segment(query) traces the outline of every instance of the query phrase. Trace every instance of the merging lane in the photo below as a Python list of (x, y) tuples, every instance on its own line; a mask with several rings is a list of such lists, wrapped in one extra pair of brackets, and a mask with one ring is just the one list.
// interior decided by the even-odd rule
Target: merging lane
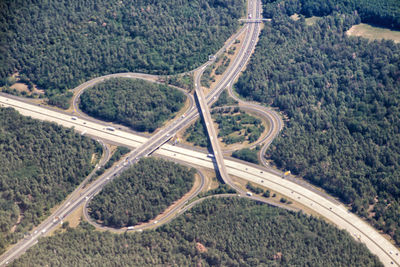
[[(331, 221), (340, 228), (344, 229), (357, 238), (360, 236), (360, 241), (366, 244), (369, 249), (380, 258), (385, 265), (391, 266), (400, 265), (400, 261), (399, 250), (368, 224), (353, 214), (349, 212), (345, 206), (324, 197), (319, 194), (270, 172), (266, 168), (240, 162), (235, 160), (225, 159), (225, 163), (228, 174), (234, 176), (265, 186), (276, 192), (296, 201)], [(0, 105), (13, 107), (24, 115), (43, 120), (52, 121), (67, 127), (74, 127), (79, 131), (86, 131), (97, 138), (114, 142), (116, 139), (120, 143), (130, 147), (137, 147), (146, 142), (146, 138), (135, 134), (118, 130), (111, 132), (105, 129), (104, 125), (83, 120), (85, 119), (71, 120), (70, 116), (46, 109), (46, 108), (7, 98), (0, 95)], [(213, 169), (214, 167), (212, 160), (208, 158), (206, 153), (168, 144), (164, 144), (157, 152), (159, 155), (180, 160), (184, 162), (206, 168)], [(64, 207), (62, 216), (71, 212), (84, 201), (103, 186), (109, 180), (99, 179), (92, 184), (93, 186), (75, 201)], [(22, 240), (11, 250), (0, 258), (0, 265), (20, 255), (24, 250), (33, 245), (37, 238), (41, 236), (40, 234), (30, 238), (29, 240)], [(114, 174), (116, 175), (123, 170), (124, 166), (120, 166), (109, 171), (106, 176), (111, 180)]]
[[(400, 266), (400, 257), (398, 249), (368, 224), (354, 214), (350, 213), (346, 207), (294, 182), (284, 179), (279, 175), (264, 168), (228, 159), (222, 159), (222, 153), (217, 149), (216, 156), (220, 156), (226, 177), (230, 175), (267, 187), (303, 205), (313, 211), (328, 219), (340, 228), (346, 230), (356, 238), (362, 242), (387, 266)], [(37, 119), (51, 121), (67, 127), (73, 127), (78, 131), (97, 138), (126, 145), (135, 149), (127, 158), (129, 163), (135, 163), (139, 157), (148, 155), (158, 149), (156, 153), (162, 156), (173, 158), (202, 167), (214, 169), (214, 163), (205, 153), (177, 146), (173, 146), (166, 143), (173, 135), (199, 114), (195, 108), (190, 109), (182, 116), (150, 138), (130, 132), (119, 130), (108, 130), (104, 124), (84, 118), (72, 119), (71, 115), (30, 104), (0, 95), (0, 105), (13, 107), (23, 114)], [(201, 95), (199, 103), (206, 112), (208, 107), (226, 87), (230, 88), (234, 80), (244, 67), (255, 47), (260, 29), (258, 22), (245, 25), (246, 34), (240, 52), (221, 80), (207, 96)], [(63, 218), (73, 211), (85, 201), (101, 190), (104, 185), (128, 167), (121, 165), (111, 169), (85, 189), (83, 193), (60, 207), (60, 214), (59, 218)], [(0, 265), (4, 265), (11, 260), (19, 256), (27, 249), (36, 243), (38, 238), (47, 232), (58, 223), (56, 218), (51, 217), (39, 226), (37, 232), (27, 239), (22, 240), (0, 257)], [(248, 12), (255, 18), (261, 18), (261, 3), (257, 0), (249, 0)], [(201, 72), (212, 62), (208, 62), (197, 70)], [(199, 86), (200, 81), (196, 79), (195, 89)], [(229, 184), (233, 185), (230, 178), (226, 178)], [(255, 195), (252, 199), (259, 199)]]

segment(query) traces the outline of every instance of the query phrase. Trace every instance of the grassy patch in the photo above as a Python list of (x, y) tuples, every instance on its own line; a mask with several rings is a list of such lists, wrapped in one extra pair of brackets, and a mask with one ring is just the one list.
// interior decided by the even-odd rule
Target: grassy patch
[(357, 36), (366, 38), (370, 40), (382, 40), (380, 39), (392, 40), (396, 43), (400, 43), (400, 31), (391, 30), (386, 28), (378, 27), (363, 23), (357, 25), (355, 25), (350, 28), (346, 33), (350, 36)]
[[(253, 143), (258, 140), (265, 128), (262, 124), (262, 120), (239, 110), (239, 108), (221, 108), (212, 111), (212, 117), (214, 121), (218, 126), (218, 137), (221, 138), (222, 142), (228, 145), (230, 144), (247, 142), (249, 143)], [(184, 137), (187, 142), (203, 147), (207, 146), (207, 132), (203, 124), (198, 120), (184, 132)]]

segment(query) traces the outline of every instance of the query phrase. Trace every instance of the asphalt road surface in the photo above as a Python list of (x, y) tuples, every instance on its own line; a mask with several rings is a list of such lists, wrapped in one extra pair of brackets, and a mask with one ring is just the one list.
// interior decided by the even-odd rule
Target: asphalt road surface
[[(228, 159), (224, 159), (228, 174), (269, 188), (303, 205), (313, 211), (328, 219), (340, 228), (346, 230), (359, 241), (364, 243), (386, 266), (400, 266), (400, 252), (394, 245), (372, 227), (354, 214), (350, 213), (345, 206), (322, 196), (313, 191), (298, 184), (283, 178), (279, 175), (269, 172), (266, 168)], [(131, 147), (137, 147), (147, 141), (145, 137), (118, 130), (112, 131), (106, 130), (105, 125), (87, 121), (83, 119), (72, 120), (71, 116), (17, 100), (0, 96), (0, 105), (13, 107), (24, 115), (43, 120), (51, 121), (67, 127), (73, 127), (79, 132), (85, 131), (89, 134), (105, 141), (113, 141)], [(165, 143), (157, 152), (159, 155), (175, 159), (202, 167), (213, 169), (214, 165), (211, 158), (207, 157), (206, 153)], [(120, 166), (109, 171), (104, 179), (96, 180), (91, 188), (74, 202), (63, 204), (62, 216), (66, 216), (82, 203), (88, 197), (97, 192), (115, 175), (119, 174), (126, 166)], [(38, 237), (45, 233), (51, 225), (42, 223), (38, 228), (38, 232), (34, 234), (31, 238), (22, 240), (0, 258), (0, 265), (18, 256), (35, 243)]]

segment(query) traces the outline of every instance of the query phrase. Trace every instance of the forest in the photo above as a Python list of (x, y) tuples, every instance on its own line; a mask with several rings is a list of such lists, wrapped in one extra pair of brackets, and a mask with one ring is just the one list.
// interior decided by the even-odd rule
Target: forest
[(173, 117), (174, 113), (178, 111), (183, 107), (186, 97), (181, 91), (163, 84), (157, 84), (138, 79), (120, 78), (111, 78), (86, 90), (80, 97), (80, 109), (91, 116), (104, 120), (126, 125), (137, 131), (145, 131), (152, 132), (156, 129), (161, 126), (164, 121)]
[(95, 152), (98, 158), (102, 153), (101, 145), (88, 138), (76, 133), (70, 129), (61, 127), (51, 123), (38, 121), (21, 115), (15, 110), (8, 108), (0, 108), (0, 236), (0, 255), (8, 244), (22, 238), (25, 232), (31, 230), (33, 226), (38, 225), (44, 218), (50, 214), (50, 209), (63, 200), (90, 172), (96, 163), (92, 158)]
[(400, 244), (400, 67), (400, 46), (392, 41), (370, 41), (357, 37), (348, 37), (344, 32), (360, 19), (357, 14), (338, 14), (321, 18), (314, 26), (307, 26), (304, 22), (304, 18), (295, 21), (287, 16), (287, 9), (279, 15), (277, 13), (270, 23), (266, 23), (257, 46), (255, 54), (244, 74), (235, 86), (235, 90), (248, 99), (255, 100), (278, 108), (289, 118), (282, 133), (273, 143), (266, 156), (282, 169), (289, 170), (336, 195), (351, 206), (352, 210), (369, 221), (374, 226), (393, 237), (396, 242)]
[(106, 226), (117, 227), (133, 226), (141, 222), (146, 222), (154, 218), (168, 207), (175, 201), (179, 199), (193, 187), (195, 170), (166, 160), (153, 158), (144, 158), (105, 186), (103, 190), (91, 200), (88, 206), (89, 213), (92, 218)]
[(17, 72), (25, 75), (40, 88), (58, 93), (71, 89), (91, 78), (111, 73), (126, 72), (139, 72), (159, 74), (170, 74), (179, 73), (193, 69), (208, 60), (208, 55), (214, 54), (233, 33), (239, 25), (238, 20), (243, 14), (244, 0), (154, 0), (113, 1), (103, 0), (74, 1), (64, 0), (5, 0), (0, 2), (0, 87), (10, 75)]
[(375, 256), (371, 254), (364, 245), (353, 240), (349, 234), (313, 217), (276, 208), (245, 199), (235, 198), (211, 198), (204, 201), (167, 224), (155, 230), (151, 230), (140, 233), (127, 233), (118, 235), (107, 232), (94, 231), (92, 226), (82, 221), (77, 228), (68, 228), (65, 232), (40, 239), (39, 243), (18, 259), (11, 263), (10, 266), (136, 266), (239, 266), (243, 267), (264, 266), (324, 266), (329, 267), (346, 266), (383, 266)]
[(285, 13), (288, 15), (295, 13), (303, 14), (307, 17), (314, 16), (324, 16), (331, 15), (335, 13), (340, 13), (355, 14), (359, 15), (359, 21), (390, 28), (400, 30), (400, 1), (396, 0), (323, 0), (292, 0), (288, 1), (274, 0), (263, 0), (263, 13), (264, 17), (272, 17), (281, 13)]
[(258, 148), (254, 149), (246, 148), (244, 148), (233, 152), (232, 155), (232, 157), (240, 159), (246, 161), (256, 164), (259, 164), (258, 153), (259, 149)]

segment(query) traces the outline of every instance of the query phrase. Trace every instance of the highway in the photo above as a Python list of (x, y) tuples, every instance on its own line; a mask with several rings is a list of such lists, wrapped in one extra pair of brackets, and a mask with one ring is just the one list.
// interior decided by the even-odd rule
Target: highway
[[(296, 183), (286, 179), (265, 168), (222, 157), (222, 154), (218, 145), (215, 149), (216, 161), (220, 163), (219, 170), (223, 172), (223, 179), (233, 187), (238, 188), (232, 177), (237, 177), (271, 189), (297, 202), (318, 214), (329, 220), (340, 228), (346, 230), (358, 240), (363, 243), (387, 266), (400, 266), (400, 259), (399, 250), (368, 224), (355, 215), (349, 212), (345, 206)], [(119, 130), (107, 130), (106, 124), (84, 118), (72, 119), (70, 115), (0, 95), (0, 105), (13, 107), (23, 115), (30, 116), (37, 119), (51, 121), (67, 127), (73, 127), (78, 131), (102, 140), (125, 145), (135, 149), (126, 157), (128, 163), (134, 163), (141, 157), (149, 155), (155, 151), (158, 155), (171, 158), (201, 167), (214, 169), (214, 162), (205, 153), (186, 148), (171, 145), (166, 142), (178, 131), (199, 114), (194, 107), (149, 138), (131, 132)], [(238, 56), (227, 70), (220, 81), (207, 96), (202, 95), (201, 89), (199, 102), (203, 116), (209, 116), (208, 107), (226, 87), (231, 87), (233, 82), (244, 67), (254, 49), (260, 29), (258, 23), (250, 23), (245, 26), (246, 36)], [(89, 186), (83, 190), (82, 194), (63, 204), (56, 212), (58, 218), (63, 218), (69, 214), (95, 194), (101, 190), (104, 185), (128, 167), (122, 165), (111, 168), (106, 174), (95, 181)], [(38, 238), (45, 234), (59, 222), (53, 215), (38, 227), (36, 231), (27, 239), (21, 240), (13, 247), (0, 257), (0, 265), (3, 265), (22, 254), (25, 250), (36, 243)], [(249, 1), (249, 11), (255, 19), (261, 17), (259, 1)], [(198, 69), (200, 73), (195, 80), (195, 88), (199, 88), (199, 78), (203, 70), (213, 62), (208, 62)], [(253, 195), (252, 199), (262, 199)], [(210, 117), (205, 120), (211, 122)], [(216, 138), (211, 139), (218, 142)]]
[[(385, 265), (390, 266), (400, 265), (399, 250), (368, 224), (352, 213), (343, 205), (296, 183), (283, 178), (267, 169), (259, 166), (225, 158), (226, 169), (228, 174), (264, 186), (297, 202), (328, 219), (340, 228), (346, 230), (357, 239), (366, 244), (369, 249), (380, 258)], [(147, 138), (131, 133), (118, 130), (111, 132), (105, 129), (105, 125), (79, 119), (73, 121), (70, 115), (56, 112), (37, 105), (30, 104), (0, 95), (0, 105), (13, 107), (24, 115), (43, 120), (52, 121), (67, 127), (73, 127), (78, 131), (84, 131), (100, 140), (116, 142), (131, 147), (137, 147), (146, 142)], [(208, 158), (206, 153), (165, 143), (157, 152), (158, 155), (182, 161), (194, 165), (205, 168), (214, 169), (213, 159)], [(66, 216), (85, 201), (86, 197), (90, 197), (115, 175), (122, 171), (125, 166), (120, 166), (107, 172), (104, 179), (98, 179), (77, 200), (68, 205), (64, 204), (61, 216)], [(27, 248), (34, 244), (35, 240), (40, 236), (43, 229), (47, 231), (51, 225), (43, 223), (37, 228), (39, 232), (27, 240), (22, 240), (15, 246), (0, 258), (0, 265), (18, 256)]]

